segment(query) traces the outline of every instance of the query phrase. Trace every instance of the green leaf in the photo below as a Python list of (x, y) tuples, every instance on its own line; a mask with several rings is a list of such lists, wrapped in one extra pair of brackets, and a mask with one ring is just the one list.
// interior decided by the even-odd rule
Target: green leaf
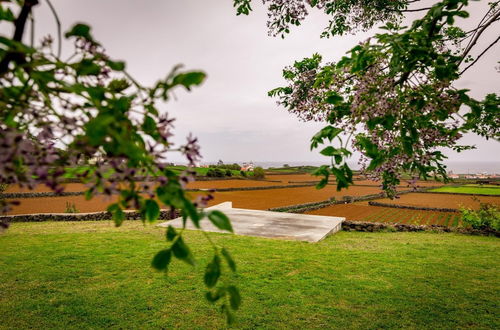
[(164, 249), (166, 250), (159, 251), (154, 257), (152, 261), (152, 267), (158, 270), (166, 270), (171, 260), (172, 251), (169, 249)]
[(205, 283), (208, 288), (211, 288), (215, 286), (221, 274), (220, 259), (218, 255), (214, 255), (214, 257), (210, 263), (208, 263), (205, 271), (204, 280)]
[(337, 149), (332, 146), (329, 146), (320, 151), (320, 155), (321, 154), (325, 156), (331, 156), (338, 155), (341, 153)]
[(77, 37), (81, 37), (90, 41), (94, 41), (90, 33), (90, 26), (86, 25), (87, 24), (78, 23), (73, 26), (69, 31), (65, 33), (65, 37), (68, 38), (73, 36)]
[(227, 263), (230, 269), (234, 272), (236, 272), (236, 264), (229, 253), (224, 247), (223, 249), (222, 247), (221, 252)]
[(177, 234), (176, 230), (172, 226), (168, 226), (166, 233), (166, 237), (167, 241), (173, 241)]
[(211, 222), (218, 228), (222, 230), (226, 230), (233, 233), (233, 229), (229, 219), (223, 212), (216, 210), (215, 210), (208, 213), (208, 217)]
[(157, 202), (156, 201), (152, 199), (147, 199), (144, 204), (141, 212), (145, 220), (149, 221), (147, 222), (152, 222), (157, 220), (160, 214), (160, 209)]
[(119, 71), (123, 71), (125, 68), (125, 62), (121, 61), (115, 61), (109, 60), (108, 59), (107, 64), (112, 70)]
[(172, 246), (172, 250), (174, 254), (175, 257), (185, 262), (190, 265), (194, 266), (195, 262), (193, 257), (188, 247), (184, 242), (182, 238), (183, 237), (179, 237)]
[(144, 132), (150, 135), (155, 135), (153, 134), (157, 133), (157, 126), (155, 120), (151, 117), (146, 115), (144, 119), (144, 121), (142, 125)]
[(116, 226), (120, 226), (123, 222), (125, 219), (125, 214), (122, 209), (119, 205), (118, 203), (112, 203), (107, 209), (108, 212), (112, 214), (112, 217), (114, 221)]
[(89, 59), (84, 59), (72, 65), (72, 66), (75, 70), (77, 74), (78, 75), (82, 76), (89, 75), (98, 75), (101, 71), (101, 66), (97, 64), (93, 61)]
[(187, 90), (190, 90), (191, 86), (195, 85), (199, 85), (203, 82), (207, 75), (203, 72), (192, 71), (194, 72), (181, 73), (175, 76), (173, 80), (173, 85), (180, 85), (184, 86)]
[(230, 303), (231, 307), (233, 310), (237, 310), (240, 307), (241, 303), (241, 297), (239, 291), (236, 287), (231, 285), (227, 287), (227, 290), (230, 296)]
[(108, 84), (108, 88), (113, 92), (118, 93), (123, 91), (129, 87), (130, 85), (130, 84), (127, 80), (123, 79), (114, 79)]
[(343, 97), (337, 93), (335, 92), (329, 92), (327, 96), (325, 101), (330, 104), (335, 105), (337, 105), (343, 102)]
[(3, 6), (0, 6), (0, 21), (8, 21), (13, 22), (15, 21), (15, 17), (10, 8), (3, 8)]
[(182, 209), (183, 215), (188, 216), (192, 221), (194, 225), (198, 228), (200, 228), (199, 223), (201, 219), (201, 217), (196, 208), (190, 200), (184, 199), (184, 208)]

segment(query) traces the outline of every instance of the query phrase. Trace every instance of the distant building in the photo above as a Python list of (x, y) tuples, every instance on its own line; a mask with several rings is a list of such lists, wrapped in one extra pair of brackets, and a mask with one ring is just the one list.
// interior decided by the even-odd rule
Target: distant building
[(253, 162), (248, 163), (244, 162), (240, 170), (243, 171), (253, 171), (255, 167), (253, 163)]

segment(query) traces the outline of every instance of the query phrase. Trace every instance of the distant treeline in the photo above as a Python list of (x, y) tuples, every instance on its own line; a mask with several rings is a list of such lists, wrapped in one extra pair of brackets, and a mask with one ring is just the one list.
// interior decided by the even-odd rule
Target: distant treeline
[(235, 170), (239, 171), (241, 168), (241, 166), (239, 164), (235, 163), (233, 164), (227, 164), (213, 165), (209, 165), (209, 168), (214, 168), (230, 170)]

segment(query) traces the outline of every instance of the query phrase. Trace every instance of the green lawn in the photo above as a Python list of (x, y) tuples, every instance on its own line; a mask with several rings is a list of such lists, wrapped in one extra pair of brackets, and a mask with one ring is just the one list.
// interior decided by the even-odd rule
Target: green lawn
[(474, 194), (481, 194), (496, 195), (500, 195), (500, 189), (497, 187), (488, 187), (476, 186), (472, 186), (466, 185), (468, 186), (448, 187), (442, 187), (431, 190), (429, 191), (434, 192), (444, 192), (453, 193)]
[[(237, 328), (253, 329), (366, 328), (499, 328), (500, 264), (500, 242), (499, 238), (433, 233), (375, 233), (341, 232), (317, 244), (212, 234), (213, 239), (229, 248), (238, 263), (238, 274), (235, 278), (243, 296), (243, 304), (237, 315)], [(195, 329), (224, 327), (224, 320), (203, 297), (202, 273), (207, 257), (208, 246), (200, 232), (188, 232), (186, 236), (198, 258), (199, 266), (194, 270), (186, 265), (175, 261), (168, 277), (149, 268), (151, 257), (165, 246), (162, 229), (129, 222), (117, 229), (107, 222), (49, 223), (16, 224), (0, 237), (0, 301), (1, 311), (0, 328), (24, 329), (29, 328), (172, 328)]]

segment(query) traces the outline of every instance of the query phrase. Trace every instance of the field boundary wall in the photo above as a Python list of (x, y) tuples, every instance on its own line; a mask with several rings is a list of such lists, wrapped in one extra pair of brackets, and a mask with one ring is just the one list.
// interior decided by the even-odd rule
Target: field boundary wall
[(386, 207), (391, 208), (398, 208), (402, 209), (419, 210), (429, 211), (448, 212), (461, 212), (457, 209), (449, 208), (443, 208), (423, 207), (415, 206), (403, 205), (387, 203), (384, 203), (371, 201), (367, 203), (372, 206)]

